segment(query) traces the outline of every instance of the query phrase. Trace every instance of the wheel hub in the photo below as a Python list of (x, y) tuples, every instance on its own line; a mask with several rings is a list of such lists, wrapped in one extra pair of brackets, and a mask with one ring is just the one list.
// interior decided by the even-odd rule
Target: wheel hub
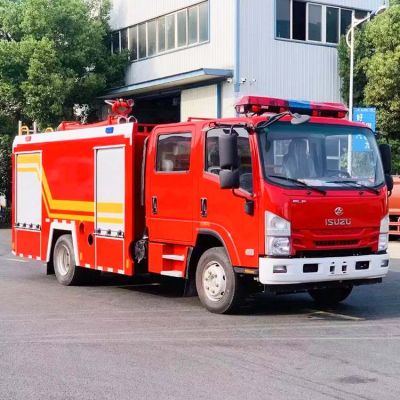
[(61, 244), (61, 245), (58, 249), (56, 260), (58, 272), (63, 276), (67, 275), (70, 269), (71, 265), (71, 255), (69, 250), (67, 246), (63, 244)]
[(209, 300), (214, 301), (218, 301), (222, 299), (226, 291), (226, 279), (225, 272), (222, 266), (218, 262), (214, 261), (208, 264), (205, 269), (203, 273), (203, 285), (205, 293)]

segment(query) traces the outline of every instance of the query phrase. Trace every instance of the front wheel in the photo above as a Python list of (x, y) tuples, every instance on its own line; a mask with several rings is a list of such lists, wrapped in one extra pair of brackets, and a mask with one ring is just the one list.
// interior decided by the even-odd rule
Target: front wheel
[(242, 292), (239, 280), (235, 273), (224, 248), (222, 247), (215, 247), (209, 249), (203, 253), (199, 260), (196, 272), (196, 287), (201, 303), (211, 312), (220, 314), (232, 312), (236, 310), (240, 304), (242, 299)]
[(348, 286), (346, 287), (330, 288), (310, 290), (309, 291), (310, 296), (315, 300), (315, 302), (321, 305), (334, 305), (343, 301), (352, 293), (353, 286)]

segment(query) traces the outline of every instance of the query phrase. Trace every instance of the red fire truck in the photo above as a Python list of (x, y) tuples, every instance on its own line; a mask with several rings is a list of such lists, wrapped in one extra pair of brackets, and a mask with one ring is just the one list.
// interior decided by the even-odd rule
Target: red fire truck
[(389, 198), (389, 233), (395, 237), (400, 236), (400, 176), (393, 176), (393, 189), (390, 197)]
[(105, 122), (85, 125), (64, 121), (55, 132), (18, 135), (13, 144), (13, 213), (12, 250), (16, 255), (44, 261), (62, 285), (77, 285), (92, 269), (130, 276), (145, 272), (186, 280), (186, 293), (197, 292), (203, 305), (212, 312), (225, 313), (237, 308), (244, 296), (259, 289), (279, 294), (306, 291), (319, 303), (336, 303), (345, 299), (354, 286), (381, 282), (389, 269), (388, 242), (388, 192), (391, 188), (390, 149), (386, 144), (378, 147), (373, 132), (363, 125), (345, 120), (347, 109), (338, 103), (315, 103), (246, 96), (236, 105), (237, 119), (190, 119), (186, 122), (154, 126), (141, 124), (129, 115), (132, 104), (121, 100), (113, 102), (112, 112)]

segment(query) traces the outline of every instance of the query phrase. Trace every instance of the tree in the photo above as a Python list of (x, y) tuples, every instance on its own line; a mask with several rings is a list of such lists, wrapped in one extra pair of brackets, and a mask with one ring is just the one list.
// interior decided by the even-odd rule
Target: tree
[(13, 138), (8, 135), (0, 135), (0, 178), (1, 176), (0, 183), (0, 195), (5, 195), (8, 203), (10, 202), (11, 198), (11, 158), (12, 144)]
[[(354, 88), (354, 104), (362, 106), (372, 106), (377, 107), (377, 125), (378, 129), (395, 150), (400, 148), (400, 26), (400, 0), (392, 0), (389, 9), (367, 22), (360, 28), (356, 29), (355, 51)], [(343, 37), (339, 47), (339, 69), (342, 80), (342, 94), (344, 99), (348, 100), (349, 74), (349, 51)], [(394, 169), (400, 173), (400, 158), (394, 150)]]
[(367, 84), (365, 88), (365, 99), (366, 103), (375, 105), (378, 109), (378, 121), (380, 129), (392, 138), (399, 138), (400, 130), (400, 20), (400, 1), (396, 1), (398, 3), (393, 5), (384, 13), (371, 22), (366, 30), (366, 38), (374, 48), (374, 54), (369, 58), (366, 70), (367, 80)]
[(129, 61), (127, 52), (111, 55), (109, 19), (110, 5), (109, 0), (0, 0), (0, 108), (4, 116), (17, 120), (22, 119), (35, 120), (43, 127), (56, 124), (62, 119), (71, 119), (74, 104), (88, 104), (93, 106), (96, 102), (96, 98), (108, 88), (122, 84), (124, 79), (124, 71)]
[[(365, 25), (356, 30), (355, 39), (354, 65), (353, 84), (353, 97), (354, 103), (360, 106), (364, 105), (364, 89), (367, 84), (366, 67), (369, 58), (373, 53), (373, 48), (367, 40), (365, 36)], [(349, 87), (350, 65), (350, 50), (347, 46), (345, 36), (343, 36), (338, 46), (339, 64), (339, 73), (342, 80), (341, 91), (342, 98), (348, 103), (349, 101)]]

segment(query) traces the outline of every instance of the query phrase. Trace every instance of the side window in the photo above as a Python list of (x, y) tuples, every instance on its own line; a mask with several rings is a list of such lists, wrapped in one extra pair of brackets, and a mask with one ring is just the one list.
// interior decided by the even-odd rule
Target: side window
[(158, 135), (157, 148), (156, 170), (162, 172), (176, 172), (189, 171), (190, 165), (191, 137), (192, 138), (191, 133), (173, 133), (169, 134)]
[(206, 168), (205, 168), (207, 172), (213, 173), (218, 175), (220, 171), (219, 150), (219, 137), (222, 131), (215, 129), (208, 132), (206, 138), (206, 161), (205, 159)]
[[(251, 193), (253, 192), (252, 183), (252, 167), (250, 146), (248, 132), (244, 129), (240, 128), (236, 130), (238, 137), (239, 168), (240, 176), (240, 187), (245, 190)], [(223, 130), (219, 129), (214, 129), (207, 132), (206, 141), (205, 167), (205, 171), (214, 174), (219, 175), (220, 171), (219, 160), (219, 136), (225, 134)]]

